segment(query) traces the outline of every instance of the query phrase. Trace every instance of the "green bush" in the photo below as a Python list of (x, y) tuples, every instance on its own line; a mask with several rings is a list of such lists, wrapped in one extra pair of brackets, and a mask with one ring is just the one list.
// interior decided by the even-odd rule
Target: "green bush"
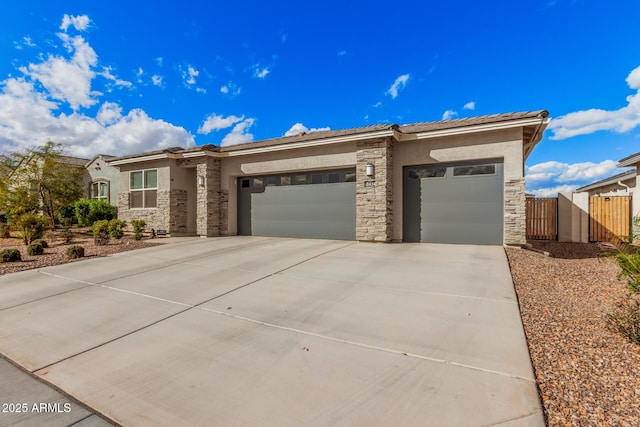
[(77, 220), (79, 226), (84, 227), (91, 225), (89, 221), (90, 207), (91, 201), (88, 199), (81, 199), (76, 201), (74, 205), (75, 211), (75, 216)]
[(33, 243), (37, 243), (41, 244), (44, 249), (48, 248), (49, 246), (47, 241), (43, 239), (38, 239), (34, 241), (33, 240), (32, 245)]
[(606, 326), (611, 330), (622, 334), (632, 343), (640, 345), (640, 301), (629, 296), (628, 296), (626, 300), (621, 301), (616, 304), (616, 308), (611, 312), (605, 314), (605, 318)]
[(8, 224), (4, 223), (0, 223), (0, 238), (9, 238), (11, 237), (10, 232), (10, 228)]
[(61, 235), (65, 243), (70, 244), (68, 243), (72, 243), (74, 236), (74, 234), (69, 224), (64, 224), (61, 233)]
[(101, 220), (111, 220), (116, 217), (117, 211), (115, 207), (105, 200), (99, 200), (80, 199), (75, 204), (75, 214), (79, 226), (91, 226), (95, 222)]
[(622, 271), (618, 274), (619, 278), (626, 277), (629, 290), (633, 292), (640, 292), (640, 253), (627, 253), (623, 252), (616, 255), (616, 259)]
[(42, 238), (49, 224), (49, 220), (43, 216), (31, 214), (23, 214), (14, 221), (20, 233), (20, 236), (26, 245), (30, 244), (34, 241)]
[(42, 255), (44, 252), (44, 248), (42, 244), (36, 241), (33, 242), (27, 246), (27, 254), (30, 256)]
[(124, 229), (127, 223), (124, 221), (116, 219), (113, 219), (108, 222), (108, 231), (111, 238), (117, 239), (121, 239), (124, 234)]
[(142, 236), (142, 234), (147, 223), (143, 220), (131, 220), (131, 226), (132, 224), (134, 234), (133, 235), (134, 240), (141, 240)]
[(12, 262), (21, 261), (21, 254), (19, 250), (17, 249), (5, 249), (1, 251), (0, 252), (0, 262)]
[(84, 247), (76, 245), (72, 246), (71, 246), (66, 249), (66, 254), (67, 258), (71, 259), (75, 259), (79, 258), (84, 257), (85, 252)]
[(94, 241), (96, 245), (106, 245), (110, 239), (109, 226), (109, 221), (105, 220), (98, 220), (93, 223), (93, 233)]
[(56, 216), (59, 223), (64, 224), (68, 221), (69, 223), (73, 222), (76, 218), (76, 211), (74, 205), (65, 205), (59, 206), (56, 210)]

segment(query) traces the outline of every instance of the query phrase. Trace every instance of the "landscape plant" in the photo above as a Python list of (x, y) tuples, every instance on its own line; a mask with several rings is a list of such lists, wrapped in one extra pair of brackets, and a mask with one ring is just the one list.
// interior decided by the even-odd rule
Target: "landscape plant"
[(0, 238), (10, 238), (11, 236), (10, 232), (10, 228), (8, 224), (6, 223), (0, 223)]
[(632, 344), (640, 345), (640, 300), (628, 294), (626, 299), (617, 303), (613, 311), (605, 314), (605, 321), (607, 326), (610, 330), (623, 334)]
[(21, 261), (21, 254), (19, 250), (17, 249), (12, 248), (10, 249), (5, 249), (0, 251), (0, 262), (12, 262)]
[(136, 219), (130, 221), (133, 228), (133, 233), (134, 231), (133, 238), (135, 240), (141, 240), (142, 236), (142, 234), (147, 223), (143, 220), (134, 220)]
[(121, 220), (117, 219), (113, 219), (108, 222), (108, 232), (110, 237), (119, 240), (124, 236), (124, 229), (127, 225), (126, 221)]
[(15, 225), (19, 232), (21, 238), (26, 245), (30, 244), (34, 241), (43, 237), (49, 223), (49, 220), (42, 216), (28, 213), (22, 215), (15, 220)]
[(109, 221), (105, 220), (98, 220), (93, 223), (93, 235), (95, 244), (100, 246), (105, 245), (109, 242), (110, 236)]
[(75, 202), (75, 215), (79, 226), (83, 227), (88, 226), (92, 226), (96, 221), (103, 220), (110, 221), (116, 217), (117, 211), (115, 207), (105, 200), (97, 200), (81, 199)]
[(75, 259), (79, 258), (84, 257), (85, 252), (84, 247), (78, 245), (74, 245), (69, 247), (66, 249), (66, 255), (68, 259)]
[(29, 256), (33, 256), (42, 255), (44, 252), (44, 248), (42, 244), (36, 241), (33, 242), (27, 246), (27, 253)]

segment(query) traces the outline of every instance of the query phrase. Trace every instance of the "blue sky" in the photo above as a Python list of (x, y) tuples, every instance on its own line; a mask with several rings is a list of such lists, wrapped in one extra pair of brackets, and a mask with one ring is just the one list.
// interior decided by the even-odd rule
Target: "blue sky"
[(516, 111), (549, 110), (553, 120), (544, 137), (526, 162), (527, 189), (541, 196), (571, 189), (618, 172), (615, 161), (640, 150), (640, 2), (633, 0), (609, 2), (585, 0), (420, 2), (399, 0), (392, 3), (328, 1), (307, 4), (298, 2), (130, 1), (113, 0), (108, 2), (36, 0), (5, 4), (0, 19), (0, 152), (36, 146), (49, 139), (66, 144), (70, 154), (87, 157), (100, 153), (121, 155), (173, 146), (236, 144), (318, 129), (341, 129), (381, 123), (402, 124)]

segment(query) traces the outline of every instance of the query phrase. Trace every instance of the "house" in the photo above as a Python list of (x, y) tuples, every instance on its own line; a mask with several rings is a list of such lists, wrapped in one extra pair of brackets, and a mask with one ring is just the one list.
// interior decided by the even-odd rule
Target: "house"
[(115, 156), (111, 156), (103, 154), (98, 154), (90, 160), (86, 161), (83, 166), (87, 170), (83, 177), (83, 188), (85, 188), (87, 198), (105, 200), (114, 206), (117, 206), (118, 198), (120, 173), (119, 169), (109, 164), (109, 161), (115, 159)]
[(119, 157), (106, 161), (120, 170), (118, 202), (119, 216), (123, 220), (144, 219), (149, 228), (166, 230), (173, 235), (198, 235), (202, 236), (251, 235), (339, 239), (381, 242), (423, 242), (497, 244), (525, 244), (524, 162), (540, 139), (549, 121), (547, 110), (402, 125), (388, 124), (341, 130), (313, 132), (227, 147), (208, 145), (184, 149), (179, 147)]

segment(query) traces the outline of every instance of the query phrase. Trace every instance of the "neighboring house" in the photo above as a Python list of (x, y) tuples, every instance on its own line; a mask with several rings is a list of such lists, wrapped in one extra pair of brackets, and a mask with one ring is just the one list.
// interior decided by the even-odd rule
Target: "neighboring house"
[(378, 125), (352, 129), (315, 132), (226, 147), (207, 145), (187, 149), (173, 148), (110, 159), (107, 163), (120, 169), (118, 207), (121, 220), (144, 219), (150, 228), (167, 230), (170, 234), (195, 234), (203, 236), (246, 235), (321, 238), (387, 242), (392, 241), (497, 244), (525, 244), (524, 162), (540, 139), (549, 121), (547, 110), (532, 112), (501, 114), (463, 119), (405, 125)]
[(118, 206), (118, 198), (120, 173), (119, 169), (107, 163), (116, 157), (102, 154), (98, 154), (84, 164), (84, 166), (87, 172), (83, 178), (84, 187), (88, 198), (105, 200), (114, 206)]

